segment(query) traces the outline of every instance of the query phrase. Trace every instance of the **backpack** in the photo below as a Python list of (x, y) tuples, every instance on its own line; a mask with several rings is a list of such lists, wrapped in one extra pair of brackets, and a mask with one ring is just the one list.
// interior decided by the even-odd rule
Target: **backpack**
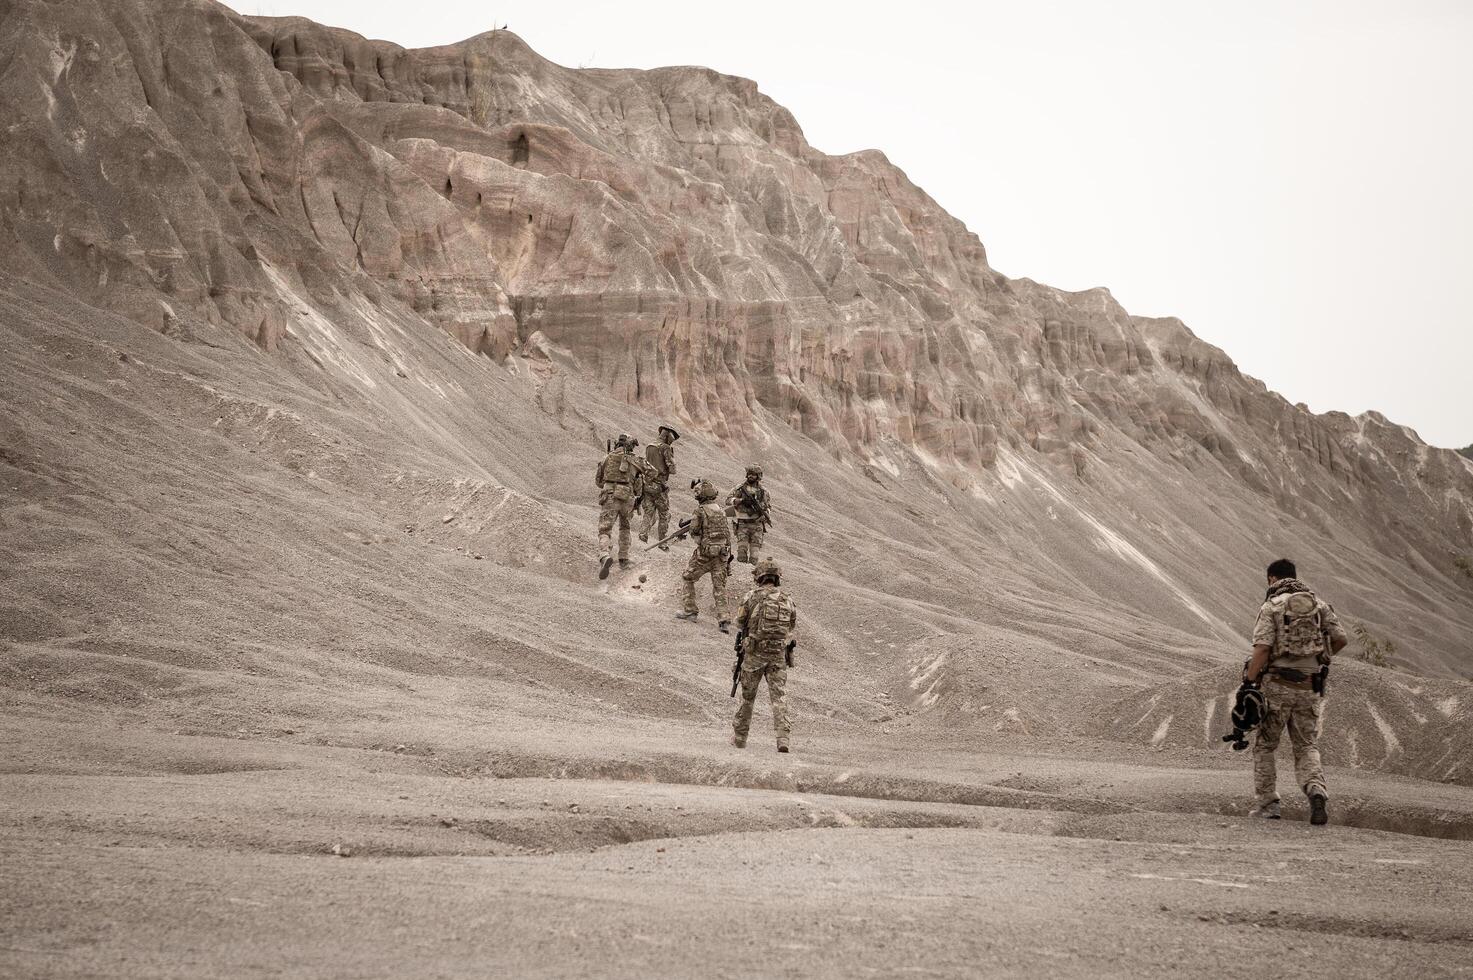
[(1275, 658), (1316, 658), (1324, 647), (1324, 628), (1319, 602), (1313, 594), (1308, 592), (1292, 592), (1274, 603), (1278, 621), (1277, 642), (1274, 652)]
[(790, 599), (779, 589), (775, 589), (760, 598), (758, 604), (748, 616), (747, 635), (757, 644), (777, 645), (785, 642), (796, 623), (796, 608)]
[(628, 453), (622, 450), (614, 450), (607, 455), (602, 466), (603, 482), (608, 483), (615, 483), (624, 484), (633, 483), (636, 469), (636, 463)]
[(699, 545), (701, 554), (710, 557), (716, 557), (727, 553), (730, 549), (730, 529), (722, 510), (713, 504), (706, 503), (701, 506), (702, 521), (701, 526), (701, 535)]

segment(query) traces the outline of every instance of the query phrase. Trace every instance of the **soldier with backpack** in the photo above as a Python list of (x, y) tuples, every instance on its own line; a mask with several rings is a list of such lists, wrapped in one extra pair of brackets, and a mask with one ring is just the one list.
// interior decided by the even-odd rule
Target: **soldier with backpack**
[(795, 666), (797, 607), (781, 588), (781, 570), (769, 557), (757, 563), (753, 572), (756, 587), (743, 597), (737, 618), (739, 630), (737, 676), (740, 685), (741, 699), (733, 723), (733, 744), (740, 749), (745, 747), (759, 686), (765, 678), (770, 699), (778, 752), (788, 753), (791, 728), (786, 699), (787, 670)]
[(618, 524), (619, 538), (618, 558), (621, 568), (629, 568), (630, 521), (634, 513), (637, 501), (643, 492), (643, 463), (633, 455), (633, 443), (627, 435), (620, 434), (597, 467), (595, 481), (599, 490), (600, 515), (598, 529), (600, 552), (599, 579), (607, 579), (612, 563), (611, 535), (616, 520)]
[[(679, 438), (679, 433), (670, 426), (660, 425), (659, 430), (659, 441), (645, 448), (647, 477), (644, 498), (644, 515), (639, 537), (642, 542), (648, 541), (650, 529), (657, 524), (657, 540), (663, 540), (668, 534), (669, 507), (668, 488), (669, 478), (676, 473), (674, 442)], [(661, 550), (668, 550), (668, 545), (660, 544)]]
[(1280, 558), (1267, 567), (1268, 590), (1254, 627), (1252, 656), (1244, 671), (1244, 681), (1262, 682), (1265, 707), (1253, 748), (1255, 803), (1251, 815), (1268, 819), (1280, 819), (1280, 800), (1277, 792), (1275, 754), (1283, 731), (1287, 726), (1293, 750), (1296, 779), (1310, 802), (1312, 825), (1323, 825), (1328, 821), (1327, 792), (1318, 745), (1326, 679), (1331, 659), (1349, 640), (1332, 607), (1298, 580), (1294, 562)]
[(694, 621), (699, 612), (694, 584), (703, 576), (709, 574), (718, 618), (718, 628), (723, 632), (729, 632), (730, 618), (725, 588), (731, 554), (732, 532), (724, 512), (715, 502), (720, 493), (710, 481), (700, 480), (694, 488), (697, 504), (694, 514), (684, 529), (695, 545), (688, 567), (683, 574), (683, 610), (675, 618)]

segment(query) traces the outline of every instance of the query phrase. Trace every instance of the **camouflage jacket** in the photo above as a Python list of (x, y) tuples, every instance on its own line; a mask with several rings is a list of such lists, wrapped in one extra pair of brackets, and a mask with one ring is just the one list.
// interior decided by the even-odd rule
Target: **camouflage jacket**
[(668, 479), (676, 473), (675, 452), (673, 444), (659, 442), (647, 446), (645, 453), (647, 464), (646, 479), (652, 486), (663, 487), (668, 484)]

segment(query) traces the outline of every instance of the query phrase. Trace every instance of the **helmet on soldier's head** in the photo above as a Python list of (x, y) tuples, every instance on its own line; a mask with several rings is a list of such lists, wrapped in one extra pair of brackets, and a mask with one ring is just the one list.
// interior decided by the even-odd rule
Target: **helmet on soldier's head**
[(630, 437), (626, 434), (620, 434), (615, 441), (615, 446), (628, 446), (630, 443)]
[(665, 433), (669, 433), (672, 442), (680, 438), (679, 434), (673, 427), (666, 425), (661, 425), (657, 428), (662, 437)]
[(747, 476), (755, 476), (760, 477), (764, 474), (761, 466), (757, 464), (749, 464), (746, 468), (746, 472)]
[(771, 558), (764, 558), (755, 565), (753, 571), (754, 580), (759, 584), (766, 580), (770, 580), (775, 583), (779, 583), (781, 578), (781, 569)]
[(695, 495), (698, 501), (704, 502), (716, 499), (719, 493), (714, 485), (707, 480), (701, 480), (695, 488)]

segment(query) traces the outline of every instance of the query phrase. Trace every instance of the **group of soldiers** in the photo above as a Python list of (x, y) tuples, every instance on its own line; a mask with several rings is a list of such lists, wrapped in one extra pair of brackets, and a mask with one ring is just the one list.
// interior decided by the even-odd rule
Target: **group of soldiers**
[(690, 482), (696, 504), (693, 514), (669, 531), (669, 483), (676, 473), (675, 443), (681, 436), (672, 426), (661, 425), (657, 441), (638, 453), (639, 439), (622, 434), (610, 444), (594, 475), (599, 492), (599, 579), (607, 579), (615, 559), (612, 534), (618, 533), (617, 559), (621, 569), (629, 569), (632, 523), (640, 517), (639, 539), (647, 543), (652, 529), (658, 540), (647, 548), (668, 551), (671, 543), (687, 536), (695, 546), (682, 577), (682, 607), (675, 618), (694, 622), (700, 617), (695, 585), (709, 575), (719, 631), (730, 634), (733, 622), (725, 588), (733, 561), (753, 566), (754, 587), (742, 598), (735, 616), (737, 664), (733, 672), (733, 695), (739, 687), (742, 698), (733, 723), (733, 745), (745, 747), (758, 688), (766, 680), (779, 752), (789, 752), (791, 726), (786, 703), (786, 671), (795, 665), (797, 608), (781, 586), (781, 569), (769, 558), (759, 559), (766, 531), (771, 525), (771, 498), (762, 483), (762, 467), (748, 464), (744, 481), (731, 490), (719, 505), (720, 491), (706, 478)]
[[(720, 491), (707, 479), (691, 481), (696, 510), (669, 533), (669, 484), (676, 472), (675, 443), (680, 434), (670, 426), (660, 426), (658, 441), (638, 455), (638, 440), (620, 434), (595, 472), (600, 495), (600, 579), (607, 578), (613, 563), (612, 532), (618, 524), (618, 564), (629, 568), (631, 523), (642, 511), (641, 542), (655, 529), (658, 539), (653, 546), (667, 551), (671, 542), (689, 536), (694, 546), (683, 578), (681, 620), (696, 621), (699, 615), (695, 584), (703, 577), (710, 576), (718, 629), (728, 634), (733, 622), (726, 597), (726, 583), (733, 561), (753, 565), (754, 588), (743, 597), (735, 617), (737, 664), (733, 672), (733, 695), (739, 687), (742, 699), (733, 722), (733, 745), (745, 747), (759, 685), (767, 681), (779, 752), (789, 751), (790, 724), (785, 697), (788, 670), (794, 666), (797, 608), (781, 587), (781, 569), (769, 558), (758, 558), (771, 517), (772, 501), (762, 483), (762, 467), (749, 464), (745, 479), (719, 503)], [(1318, 825), (1328, 821), (1328, 796), (1318, 746), (1328, 664), (1348, 641), (1333, 609), (1300, 581), (1293, 562), (1280, 558), (1267, 568), (1268, 589), (1255, 626), (1251, 659), (1244, 668), (1233, 734), (1223, 737), (1245, 748), (1244, 731), (1258, 729), (1253, 749), (1255, 817), (1281, 818), (1274, 757), (1285, 729), (1292, 744), (1297, 780), (1309, 802), (1311, 821)], [(1245, 705), (1253, 716), (1251, 722), (1240, 721)]]

